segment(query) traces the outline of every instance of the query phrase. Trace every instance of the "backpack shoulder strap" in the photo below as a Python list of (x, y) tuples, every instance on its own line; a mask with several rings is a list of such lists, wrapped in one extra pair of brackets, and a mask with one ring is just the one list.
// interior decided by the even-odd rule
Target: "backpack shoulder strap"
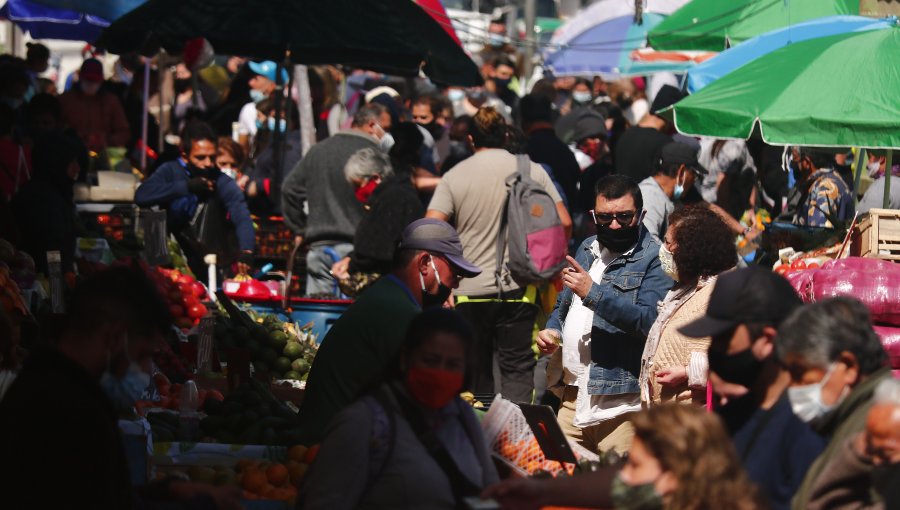
[(531, 177), (530, 168), (531, 170), (531, 160), (527, 154), (519, 154), (516, 156), (517, 160), (517, 174), (524, 179), (530, 179)]
[(385, 388), (381, 387), (364, 400), (372, 412), (373, 416), (373, 422), (372, 439), (370, 443), (370, 461), (367, 482), (362, 494), (368, 494), (375, 482), (380, 479), (392, 457), (396, 443), (396, 417), (395, 406), (390, 402), (390, 398), (385, 393)]

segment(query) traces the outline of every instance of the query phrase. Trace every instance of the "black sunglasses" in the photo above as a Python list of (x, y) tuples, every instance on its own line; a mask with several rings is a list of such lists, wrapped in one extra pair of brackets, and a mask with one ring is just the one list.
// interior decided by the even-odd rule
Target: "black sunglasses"
[(630, 224), (636, 216), (636, 212), (601, 213), (598, 213), (593, 210), (589, 210), (590, 213), (595, 224), (605, 226), (611, 224), (614, 218), (621, 226), (626, 226)]

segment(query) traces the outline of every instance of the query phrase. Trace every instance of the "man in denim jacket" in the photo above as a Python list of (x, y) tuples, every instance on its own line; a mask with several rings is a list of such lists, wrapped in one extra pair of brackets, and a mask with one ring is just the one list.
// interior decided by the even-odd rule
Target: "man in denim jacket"
[(642, 196), (638, 185), (627, 176), (611, 175), (598, 181), (595, 206), (592, 215), (597, 228), (597, 236), (589, 237), (578, 249), (575, 258), (567, 257), (571, 266), (563, 271), (562, 280), (565, 288), (559, 297), (545, 329), (538, 334), (538, 346), (546, 354), (554, 353), (561, 346), (560, 355), (554, 358), (548, 371), (550, 385), (562, 399), (558, 420), (567, 435), (590, 450), (602, 452), (613, 450), (621, 454), (630, 447), (633, 431), (628, 418), (641, 407), (638, 380), (641, 356), (648, 333), (657, 316), (657, 306), (674, 283), (663, 271), (658, 258), (659, 246), (641, 224)]

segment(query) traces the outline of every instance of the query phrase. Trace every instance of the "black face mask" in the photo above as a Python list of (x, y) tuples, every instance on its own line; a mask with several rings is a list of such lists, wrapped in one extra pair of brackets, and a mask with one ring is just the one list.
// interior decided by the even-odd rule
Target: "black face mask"
[(420, 280), (422, 287), (422, 310), (426, 309), (440, 307), (445, 303), (450, 296), (452, 292), (451, 288), (442, 283), (432, 257), (431, 261), (431, 265), (435, 273), (435, 277), (438, 283), (438, 290), (433, 294), (428, 292), (425, 287), (424, 278), (420, 272)]
[(752, 388), (763, 368), (763, 362), (758, 359), (753, 354), (750, 348), (731, 355), (715, 350), (710, 350), (708, 354), (710, 370), (714, 372), (725, 381), (752, 389)]
[(435, 141), (439, 140), (443, 134), (444, 128), (440, 124), (433, 120), (433, 121), (427, 124), (418, 124), (427, 130), (432, 136)]
[(640, 221), (637, 225), (617, 229), (613, 229), (608, 226), (596, 225), (597, 237), (602, 246), (614, 252), (624, 252), (634, 246), (638, 239)]

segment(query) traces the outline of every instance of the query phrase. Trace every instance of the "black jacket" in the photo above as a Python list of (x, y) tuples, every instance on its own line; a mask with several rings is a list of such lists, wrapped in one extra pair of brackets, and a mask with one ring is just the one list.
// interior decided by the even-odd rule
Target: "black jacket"
[[(32, 355), (0, 403), (0, 445), (5, 465), (9, 467), (0, 479), (0, 493), (4, 494), (4, 508), (63, 508), (86, 507), (102, 509), (128, 509), (133, 504), (128, 465), (118, 427), (115, 409), (95, 378), (79, 365), (59, 353), (48, 352)], [(53, 479), (52, 488), (48, 487), (48, 476)], [(50, 472), (60, 474), (51, 477)]]
[(574, 206), (577, 196), (577, 184), (581, 173), (580, 168), (572, 152), (556, 135), (552, 127), (548, 125), (546, 128), (540, 128), (529, 132), (526, 146), (527, 152), (532, 161), (548, 165), (551, 169), (554, 179), (561, 187), (569, 204)]
[(387, 178), (377, 187), (365, 206), (366, 210), (358, 226), (354, 239), (354, 251), (351, 257), (351, 270), (384, 274), (390, 272), (393, 256), (402, 231), (410, 223), (425, 216), (425, 209), (408, 175), (400, 175)]

